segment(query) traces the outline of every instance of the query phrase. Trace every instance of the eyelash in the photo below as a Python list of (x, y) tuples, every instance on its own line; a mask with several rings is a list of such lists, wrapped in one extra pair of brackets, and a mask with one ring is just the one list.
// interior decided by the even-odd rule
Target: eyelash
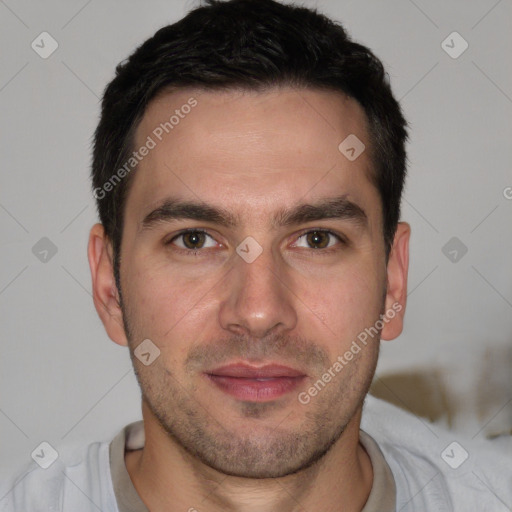
[[(337, 238), (341, 245), (346, 246), (348, 245), (348, 241), (341, 235), (328, 229), (316, 228), (309, 228), (298, 235), (298, 239), (312, 232), (317, 232), (326, 233)], [(171, 245), (174, 240), (188, 233), (197, 233), (206, 235), (213, 238), (207, 231), (195, 228), (188, 228), (190, 229), (182, 230), (165, 243), (166, 246)], [(178, 247), (174, 249), (181, 253), (191, 256), (200, 256), (200, 252), (204, 253), (204, 249), (185, 249)], [(327, 255), (339, 250), (337, 246), (324, 249), (310, 249), (311, 251), (315, 251), (319, 256), (323, 255)]]

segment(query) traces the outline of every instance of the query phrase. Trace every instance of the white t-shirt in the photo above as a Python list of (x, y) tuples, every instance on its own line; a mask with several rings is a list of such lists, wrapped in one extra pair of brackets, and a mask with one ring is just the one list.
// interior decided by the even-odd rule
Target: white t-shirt
[[(488, 441), (476, 443), (433, 425), (388, 403), (368, 395), (363, 409), (361, 442), (369, 454), (374, 470), (374, 480), (369, 500), (362, 512), (386, 512), (393, 510), (404, 512), (510, 512), (512, 508), (512, 449), (506, 453)], [(79, 449), (59, 450), (59, 457), (47, 470), (32, 462), (11, 481), (0, 484), (0, 512), (138, 512), (144, 510), (142, 502), (123, 504), (119, 508), (115, 491), (138, 497), (124, 466), (124, 452), (118, 447), (120, 438), (126, 449), (140, 449), (144, 443), (142, 423), (137, 422), (123, 429), (112, 442), (93, 443)]]

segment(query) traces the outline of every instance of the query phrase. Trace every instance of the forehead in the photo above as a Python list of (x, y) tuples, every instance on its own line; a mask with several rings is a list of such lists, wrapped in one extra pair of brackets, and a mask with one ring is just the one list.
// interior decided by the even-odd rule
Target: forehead
[(344, 194), (357, 201), (365, 201), (363, 196), (376, 193), (369, 179), (371, 168), (369, 152), (365, 150), (356, 160), (351, 161), (339, 150), (340, 143), (349, 137), (355, 137), (368, 148), (370, 144), (365, 113), (357, 102), (337, 92), (303, 89), (279, 88), (263, 92), (249, 91), (210, 91), (187, 89), (161, 94), (150, 103), (136, 131), (134, 149), (147, 146), (151, 148), (138, 164), (127, 200), (142, 215), (170, 195), (235, 208), (242, 217), (250, 204), (252, 216), (265, 216), (278, 207), (296, 203), (299, 198), (328, 196)]

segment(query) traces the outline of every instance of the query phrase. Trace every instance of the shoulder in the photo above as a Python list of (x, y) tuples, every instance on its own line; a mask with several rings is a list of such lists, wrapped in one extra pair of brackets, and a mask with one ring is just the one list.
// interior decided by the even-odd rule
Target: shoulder
[(491, 441), (476, 441), (444, 429), (384, 401), (368, 395), (363, 410), (361, 428), (375, 439), (381, 450), (393, 473), (397, 487), (397, 509), (405, 511), (421, 509), (441, 511), (477, 510), (508, 511), (512, 503), (512, 454), (496, 447)]
[(59, 451), (58, 457), (47, 469), (43, 469), (37, 463), (32, 461), (19, 469), (17, 475), (0, 486), (0, 512), (18, 512), (22, 510), (28, 512), (49, 512), (69, 510), (91, 511), (100, 509), (104, 511), (117, 511), (112, 486), (109, 464), (109, 442), (96, 442), (80, 448), (65, 448)]

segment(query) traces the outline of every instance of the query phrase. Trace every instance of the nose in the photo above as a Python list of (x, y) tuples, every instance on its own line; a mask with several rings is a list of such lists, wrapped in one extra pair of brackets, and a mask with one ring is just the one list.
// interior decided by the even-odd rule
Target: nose
[(220, 306), (219, 319), (221, 327), (236, 334), (244, 334), (256, 338), (260, 338), (294, 329), (297, 323), (297, 313), (293, 300), (295, 296), (292, 291), (290, 280), (283, 269), (283, 264), (276, 263), (270, 250), (264, 250), (254, 262), (249, 263), (237, 255), (235, 258), (234, 267), (229, 273), (225, 294)]

